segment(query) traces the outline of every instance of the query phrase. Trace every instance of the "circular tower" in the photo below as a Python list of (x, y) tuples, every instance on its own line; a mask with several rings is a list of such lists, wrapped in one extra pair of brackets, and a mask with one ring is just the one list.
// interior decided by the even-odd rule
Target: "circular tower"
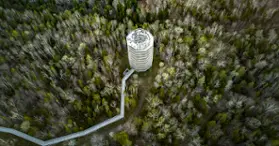
[(150, 32), (147, 31), (142, 29), (136, 29), (128, 34), (126, 38), (128, 50), (128, 53), (129, 63), (131, 67), (132, 68), (139, 72), (142, 72), (147, 70), (152, 66), (153, 58), (154, 39)]

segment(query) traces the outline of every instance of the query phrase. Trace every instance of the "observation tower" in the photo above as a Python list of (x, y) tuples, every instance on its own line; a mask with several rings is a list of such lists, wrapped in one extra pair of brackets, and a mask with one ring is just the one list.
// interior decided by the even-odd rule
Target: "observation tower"
[(153, 58), (154, 43), (154, 39), (151, 33), (143, 29), (139, 28), (129, 33), (126, 38), (128, 50), (128, 57), (130, 66), (136, 71), (139, 72), (143, 72), (147, 70), (152, 66)]

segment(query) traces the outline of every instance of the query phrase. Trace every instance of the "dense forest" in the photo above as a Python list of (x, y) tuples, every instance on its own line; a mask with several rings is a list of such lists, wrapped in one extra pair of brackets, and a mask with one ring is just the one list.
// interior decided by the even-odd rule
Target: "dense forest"
[[(151, 32), (154, 37), (154, 55), (153, 66), (147, 72), (135, 73), (129, 78), (126, 89), (125, 106), (126, 114), (125, 119), (86, 137), (72, 140), (57, 144), (67, 146), (168, 146), (279, 146), (279, 2), (274, 0), (116, 0), (0, 0), (0, 126), (10, 127), (44, 140), (80, 131), (120, 113), (120, 97), (122, 72), (129, 67), (127, 53), (126, 34), (137, 28), (142, 28)], [(14, 136), (0, 134), (0, 146), (15, 146), (34, 145)]]

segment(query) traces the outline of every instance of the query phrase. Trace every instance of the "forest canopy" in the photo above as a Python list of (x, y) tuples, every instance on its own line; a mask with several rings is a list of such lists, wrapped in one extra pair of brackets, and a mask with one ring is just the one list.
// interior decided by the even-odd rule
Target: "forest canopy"
[[(83, 139), (76, 139), (62, 143), (62, 145), (78, 145), (169, 146), (201, 146), (205, 145), (220, 146), (279, 146), (279, 42), (278, 38), (279, 18), (279, 3), (275, 0), (264, 1), (259, 0), (97, 0), (0, 0), (0, 126), (13, 128), (33, 136), (44, 140), (65, 135), (83, 130), (120, 113), (120, 94), (122, 73), (129, 65), (127, 56), (126, 35), (134, 29), (142, 28), (151, 32), (154, 37), (154, 56), (153, 65), (148, 71), (141, 73), (135, 73), (129, 80), (126, 87), (125, 108), (127, 112), (124, 120)], [(16, 137), (9, 137), (0, 135), (0, 145), (23, 145), (24, 141)]]

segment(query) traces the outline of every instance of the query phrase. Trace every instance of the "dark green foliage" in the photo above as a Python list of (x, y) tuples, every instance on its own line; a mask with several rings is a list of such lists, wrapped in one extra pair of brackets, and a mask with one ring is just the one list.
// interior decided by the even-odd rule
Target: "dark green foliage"
[(113, 139), (117, 141), (123, 146), (131, 146), (132, 144), (132, 143), (129, 139), (129, 138), (128, 134), (124, 131), (117, 133), (113, 136)]
[(193, 102), (194, 102), (195, 107), (198, 107), (196, 108), (202, 112), (202, 113), (207, 114), (208, 114), (208, 109), (206, 103), (206, 101), (199, 96), (201, 95), (196, 95), (194, 98)]

